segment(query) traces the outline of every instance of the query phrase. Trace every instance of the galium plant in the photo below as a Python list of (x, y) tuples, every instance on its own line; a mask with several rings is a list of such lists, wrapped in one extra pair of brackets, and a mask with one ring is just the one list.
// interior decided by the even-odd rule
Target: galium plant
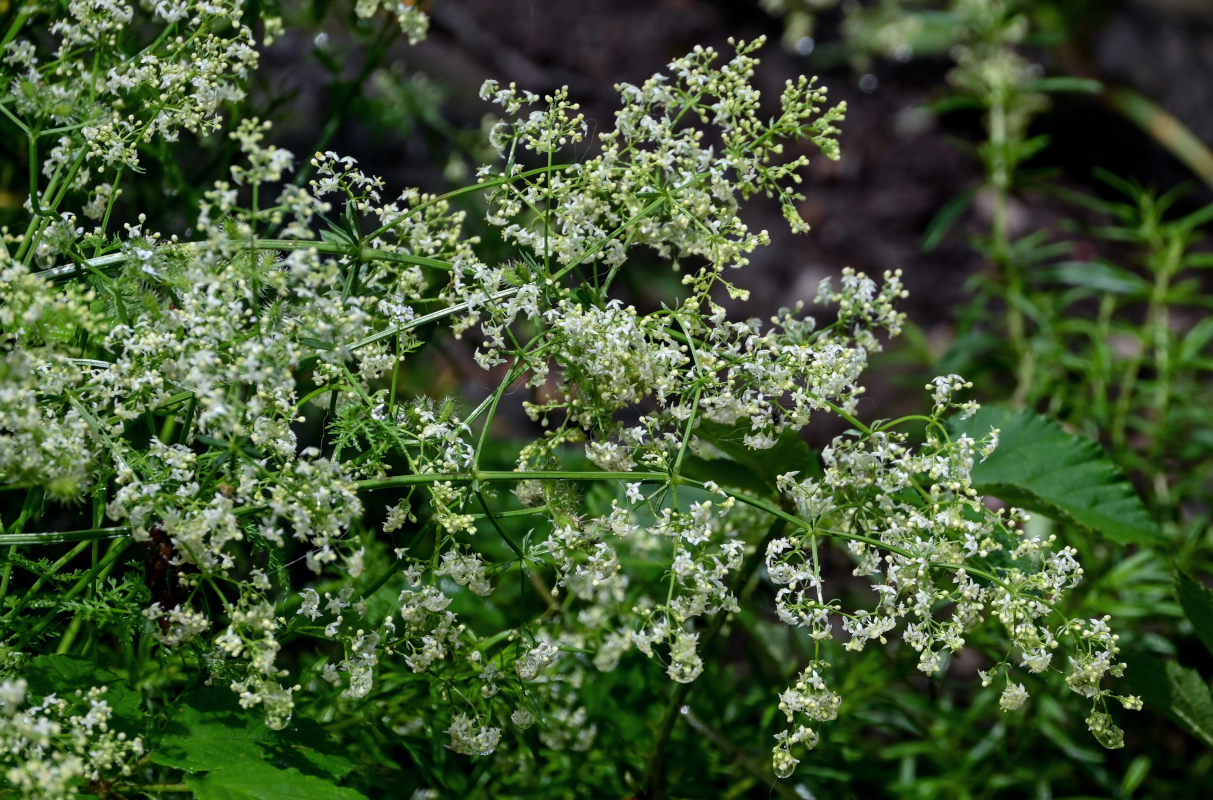
[[(757, 573), (776, 587), (774, 615), (815, 642), (817, 655), (771, 703), (783, 714), (772, 750), (773, 773), (786, 778), (843, 707), (823, 645), (838, 638), (853, 652), (898, 636), (927, 675), (940, 675), (977, 626), (996, 625), (1003, 647), (982, 673), (1011, 712), (1028, 698), (1021, 674), (1057, 671), (1090, 705), (1088, 727), (1107, 748), (1124, 743), (1108, 705), (1140, 706), (1105, 683), (1125, 669), (1107, 619), (1068, 618), (1061, 602), (1083, 576), (1071, 547), (1024, 532), (1024, 512), (990, 505), (971, 486), (971, 470), (998, 445), (998, 432), (956, 436), (945, 418), (975, 411), (955, 374), (931, 382), (927, 414), (866, 424), (858, 416), (867, 359), (903, 325), (897, 272), (878, 282), (848, 269), (819, 291), (836, 316), (821, 325), (799, 305), (763, 319), (733, 320), (722, 296), (745, 300), (731, 276), (768, 237), (739, 218), (743, 200), (761, 193), (780, 203), (793, 230), (807, 229), (796, 212), (804, 143), (835, 159), (843, 109), (807, 78), (789, 81), (769, 118), (752, 83), (760, 42), (735, 42), (730, 57), (701, 46), (638, 86), (620, 84), (621, 110), (588, 159), (568, 159), (588, 127), (565, 90), (544, 97), (489, 81), (481, 93), (502, 115), (490, 138), (499, 156), (468, 186), (443, 195), (390, 190), (348, 156), (316, 152), (306, 184), (285, 182), (297, 161), (252, 117), (230, 127), (243, 159), (207, 192), (189, 240), (148, 229), (142, 217), (111, 231), (115, 197), (137, 174), (148, 141), (219, 130), (221, 105), (238, 99), (258, 52), (239, 5), (46, 4), (21, 6), (3, 39), (7, 88), (0, 110), (26, 141), (30, 184), (24, 227), (4, 230), (0, 258), (0, 476), (6, 496), (0, 639), (3, 781), (20, 796), (126, 795), (188, 789), (206, 798), (240, 782), (357, 797), (375, 778), (349, 776), (358, 757), (320, 755), (305, 764), (274, 753), (327, 723), (311, 750), (335, 751), (344, 728), (372, 719), (377, 748), (404, 746), (424, 787), (457, 786), (465, 765), (444, 755), (497, 758), (479, 786), (507, 794), (535, 784), (544, 753), (593, 750), (598, 728), (579, 697), (586, 684), (638, 654), (683, 686), (704, 672), (704, 644), (738, 608), (739, 586)], [(430, 398), (403, 377), (429, 342), (466, 339), (491, 389), (479, 398)], [(718, 467), (729, 450), (784, 452), (817, 415), (840, 415), (852, 428), (815, 457), (781, 463), (769, 484)], [(641, 253), (654, 254), (680, 274), (684, 291), (648, 313), (626, 304), (613, 289)], [(172, 725), (251, 727), (236, 707), (254, 711), (274, 733), (248, 734), (255, 763), (238, 763)], [(826, 547), (844, 547), (873, 590), (867, 606), (844, 605), (822, 566)], [(454, 200), (477, 193), (511, 257), (489, 263)], [(539, 433), (528, 442), (503, 439), (494, 426), (517, 394)], [(417, 36), (425, 20), (415, 5), (389, 8)], [(659, 758), (652, 758), (640, 791), (656, 793)]]
[[(1150, 795), (1165, 796), (1168, 771), (1177, 796), (1206, 780), (1208, 692), (1202, 679), (1176, 662), (1185, 660), (1193, 630), (1206, 642), (1201, 576), (1209, 574), (1208, 355), (1213, 328), (1202, 309), (1207, 308), (1208, 227), (1213, 207), (1190, 203), (1184, 185), (1163, 193), (1100, 169), (1096, 189), (1077, 192), (1058, 173), (1038, 168), (1053, 159), (1039, 117), (1050, 105), (1068, 102), (1059, 92), (1085, 91), (1128, 120), (1209, 184), (1209, 149), (1170, 114), (1128, 88), (1063, 74), (1047, 74), (1041, 62), (1056, 70), (1065, 39), (1083, 26), (1074, 24), (1108, 8), (1080, 3), (1039, 4), (1026, 0), (898, 0), (847, 8), (842, 30), (855, 65), (869, 70), (874, 52), (897, 62), (921, 55), (950, 56), (949, 91), (934, 91), (931, 110), (980, 109), (984, 135), (974, 148), (983, 169), (983, 181), (945, 203), (924, 233), (924, 250), (930, 251), (955, 228), (962, 228), (989, 266), (969, 284), (977, 289), (973, 301), (957, 313), (956, 339), (933, 368), (964, 373), (989, 395), (1010, 394), (1012, 404), (1040, 410), (1107, 446), (1111, 457), (1142, 488), (1153, 522), (1134, 533), (1089, 527), (1067, 519), (1058, 531), (1077, 551), (1094, 581), (1082, 603), (1111, 613), (1138, 632), (1123, 643), (1139, 691), (1160, 687), (1146, 702), (1176, 724), (1157, 717), (1137, 724), (1142, 740), (1162, 741), (1144, 730), (1166, 730), (1184, 746), (1145, 747), (1124, 770), (1096, 756), (1053, 763), (1060, 775), (1084, 762), (1085, 782), (1128, 796), (1151, 768)], [(1013, 230), (1012, 209), (1056, 215), (1041, 199), (1051, 197), (1073, 202), (1053, 229)], [(805, 13), (823, 3), (769, 3), (785, 16), (789, 44), (810, 33)], [(1039, 794), (1053, 790), (1043, 768), (1034, 776)], [(937, 744), (935, 759), (947, 765), (955, 748)], [(1047, 737), (1050, 725), (1041, 709), (1035, 725)], [(984, 761), (1007, 763), (1001, 751)], [(1008, 781), (1010, 769), (990, 766)], [(1176, 725), (1196, 738), (1176, 736)]]

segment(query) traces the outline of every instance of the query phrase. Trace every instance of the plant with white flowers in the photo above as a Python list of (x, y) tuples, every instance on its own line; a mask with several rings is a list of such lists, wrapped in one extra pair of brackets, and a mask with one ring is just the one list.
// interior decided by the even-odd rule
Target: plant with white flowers
[[(4, 115), (26, 140), (30, 165), (27, 227), (4, 231), (0, 253), (0, 480), (6, 493), (3, 580), (0, 584), (0, 779), (22, 797), (129, 796), (155, 785), (212, 797), (239, 780), (360, 798), (354, 763), (316, 757), (309, 771), (284, 755), (317, 719), (331, 726), (322, 747), (336, 748), (360, 718), (378, 742), (402, 742), (433, 788), (465, 769), (444, 754), (497, 758), (483, 784), (506, 796), (542, 779), (542, 751), (593, 752), (602, 722), (586, 710), (583, 689), (637, 651), (681, 685), (705, 673), (711, 640), (741, 607), (742, 587), (757, 575), (774, 588), (773, 617), (811, 637), (818, 654), (771, 703), (787, 720), (775, 737), (773, 771), (785, 778), (844, 708), (825, 649), (836, 638), (851, 652), (898, 637), (935, 676), (979, 625), (997, 623), (1006, 649), (981, 675), (1004, 686), (1003, 710), (1026, 703), (1021, 674), (1057, 670), (1093, 707), (1089, 727), (1107, 747), (1122, 743), (1107, 704), (1139, 705), (1106, 687), (1121, 671), (1116, 637), (1103, 620), (1069, 619), (1064, 598), (1083, 575), (1069, 546), (1023, 533), (1023, 512), (991, 508), (972, 487), (971, 471), (998, 441), (953, 434), (944, 417), (975, 410), (953, 396), (966, 385), (954, 375), (933, 382), (929, 414), (867, 425), (856, 417), (867, 360), (902, 324), (898, 272), (878, 283), (849, 269), (819, 293), (837, 316), (820, 325), (798, 305), (766, 321), (731, 319), (722, 297), (746, 298), (731, 277), (769, 237), (740, 220), (741, 202), (754, 194), (775, 198), (794, 230), (807, 230), (797, 211), (803, 142), (836, 159), (842, 108), (811, 80), (789, 80), (771, 117), (751, 81), (760, 42), (735, 43), (731, 57), (700, 47), (639, 86), (622, 84), (615, 123), (583, 161), (567, 161), (570, 144), (585, 143), (588, 125), (564, 90), (545, 97), (487, 82), (481, 94), (503, 114), (489, 137), (500, 156), (471, 186), (440, 197), (409, 188), (395, 195), (348, 157), (315, 153), (310, 181), (287, 183), (296, 158), (269, 143), (269, 125), (247, 118), (230, 131), (244, 158), (207, 193), (189, 240), (150, 230), (141, 219), (112, 231), (116, 197), (137, 176), (145, 143), (220, 129), (222, 106), (239, 98), (258, 53), (238, 3), (49, 3), (23, 6), (4, 41)], [(429, 341), (466, 339), (490, 389), (482, 397), (433, 399), (406, 380)], [(781, 464), (765, 486), (717, 468), (736, 452), (783, 452), (818, 415), (841, 415), (852, 428), (813, 459)], [(669, 263), (684, 290), (648, 313), (625, 301), (617, 285), (639, 256)], [(238, 709), (253, 709), (272, 731), (249, 736), (255, 765), (238, 765), (173, 725), (245, 725)], [(822, 550), (841, 546), (874, 591), (869, 607), (849, 607), (829, 583)], [(487, 258), (455, 198), (478, 191), (510, 258)], [(496, 433), (503, 409), (518, 400), (540, 434), (521, 443)], [(102, 682), (144, 694), (113, 731)], [(425, 32), (418, 5), (394, 3), (412, 38)], [(69, 674), (95, 686), (56, 696), (53, 680)], [(435, 756), (415, 750), (416, 737), (438, 743)]]

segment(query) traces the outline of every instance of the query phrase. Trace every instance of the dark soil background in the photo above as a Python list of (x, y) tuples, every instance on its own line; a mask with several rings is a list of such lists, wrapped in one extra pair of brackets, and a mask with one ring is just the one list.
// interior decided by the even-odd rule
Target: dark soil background
[[(389, 190), (411, 184), (441, 191), (450, 185), (442, 173), (451, 131), (476, 131), (489, 109), (476, 95), (487, 76), (542, 93), (567, 84), (594, 129), (611, 126), (616, 102), (615, 82), (639, 82), (700, 42), (727, 51), (727, 38), (769, 37), (757, 83), (774, 101), (788, 76), (818, 74), (834, 100), (848, 101), (840, 163), (814, 157), (801, 211), (814, 230), (806, 236), (791, 236), (774, 204), (754, 203), (749, 223), (772, 232), (772, 246), (758, 253), (738, 281), (753, 291), (743, 315), (764, 315), (801, 299), (811, 304), (819, 280), (848, 265), (873, 275), (900, 267), (911, 296), (903, 306), (923, 333), (927, 352), (937, 358), (951, 342), (954, 312), (972, 297), (965, 284), (989, 266), (967, 242), (967, 232), (988, 231), (987, 205), (978, 198), (973, 211), (933, 252), (922, 249), (923, 231), (946, 202), (983, 181), (973, 149), (983, 136), (978, 112), (926, 113), (921, 107), (945, 94), (950, 63), (944, 58), (876, 62), (866, 78), (828, 55), (828, 45), (801, 56), (779, 46), (783, 25), (754, 2), (693, 0), (432, 0), (430, 37), (417, 47), (394, 44), (384, 64), (396, 63), (402, 75), (422, 73), (444, 98), (437, 117), (420, 114), (395, 129), (361, 123), (350, 114), (327, 146), (358, 158), (364, 168), (387, 177)], [(1208, 0), (1109, 0), (1064, 46), (1030, 51), (1049, 74), (1080, 75), (1142, 92), (1173, 114), (1205, 142), (1213, 141), (1213, 4)], [(1090, 192), (1105, 191), (1090, 173), (1097, 166), (1163, 191), (1185, 181), (1195, 186), (1184, 207), (1210, 202), (1213, 194), (1152, 137), (1093, 96), (1064, 94), (1037, 120), (1031, 133), (1048, 133), (1052, 144), (1029, 166), (1059, 169), (1064, 185)], [(265, 55), (273, 86), (298, 89), (292, 110), (278, 115), (277, 135), (299, 154), (309, 152), (312, 121), (350, 100), (339, 83), (324, 89), (326, 76), (305, 33), (292, 33)], [(1076, 208), (1055, 199), (1026, 193), (1016, 196), (1011, 218), (1013, 236), (1039, 230), (1059, 232)], [(821, 17), (817, 43), (839, 42), (840, 10)], [(343, 51), (342, 75), (351, 80), (360, 69), (356, 44)], [(871, 389), (878, 398), (902, 391), (893, 385)]]

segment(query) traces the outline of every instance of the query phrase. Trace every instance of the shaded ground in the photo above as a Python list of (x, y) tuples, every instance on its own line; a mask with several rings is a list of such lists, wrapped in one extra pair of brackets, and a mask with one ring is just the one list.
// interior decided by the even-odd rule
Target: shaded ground
[[(404, 132), (348, 123), (339, 132), (332, 147), (358, 157), (366, 167), (388, 177), (389, 187), (413, 185), (444, 189), (442, 125), (474, 131), (487, 110), (475, 94), (486, 76), (542, 92), (567, 84), (594, 127), (611, 125), (618, 81), (639, 82), (699, 42), (725, 50), (727, 37), (770, 37), (757, 80), (766, 97), (777, 97), (787, 76), (818, 73), (834, 100), (846, 100), (850, 109), (843, 130), (841, 163), (814, 158), (801, 214), (814, 226), (810, 235), (792, 237), (774, 205), (755, 204), (750, 224), (771, 231), (773, 245), (760, 252), (739, 282), (752, 290), (752, 304), (744, 313), (765, 315), (798, 299), (811, 302), (820, 279), (848, 265), (872, 274), (900, 267), (911, 295), (905, 306), (937, 356), (951, 339), (952, 313), (970, 297), (965, 281), (988, 267), (967, 242), (963, 225), (931, 253), (922, 249), (923, 230), (946, 202), (981, 183), (982, 172), (970, 149), (981, 137), (980, 117), (973, 111), (934, 117), (917, 109), (938, 96), (950, 65), (943, 59), (878, 64), (864, 81), (844, 65), (824, 65), (821, 50), (804, 57), (778, 47), (782, 25), (751, 2), (692, 0), (585, 0), (561, 3), (532, 0), (433, 0), (431, 37), (419, 47), (393, 49), (387, 61), (400, 60), (407, 73), (423, 73), (446, 94), (440, 120), (405, 126)], [(1108, 4), (1103, 18), (1061, 50), (1039, 53), (1048, 71), (1084, 74), (1137, 89), (1171, 111), (1205, 141), (1213, 141), (1213, 82), (1201, 78), (1213, 75), (1213, 5), (1202, 0), (1134, 1)], [(1099, 189), (1090, 172), (1096, 165), (1165, 189), (1194, 177), (1148, 135), (1092, 97), (1062, 94), (1032, 132), (1048, 133), (1054, 142), (1034, 166), (1060, 166), (1066, 183), (1091, 192)], [(267, 55), (277, 80), (302, 87), (293, 117), (300, 133), (343, 97), (318, 94), (324, 73), (306, 58), (315, 44), (296, 34)], [(1013, 234), (1058, 229), (1074, 208), (1036, 196), (1020, 196), (1012, 209)], [(989, 228), (980, 200), (965, 224), (971, 233)], [(818, 41), (837, 37), (838, 14), (823, 18)], [(1213, 200), (1204, 189), (1191, 202)], [(308, 152), (302, 134), (295, 151)], [(873, 387), (878, 397), (894, 390)], [(351, 76), (359, 64), (344, 67)]]

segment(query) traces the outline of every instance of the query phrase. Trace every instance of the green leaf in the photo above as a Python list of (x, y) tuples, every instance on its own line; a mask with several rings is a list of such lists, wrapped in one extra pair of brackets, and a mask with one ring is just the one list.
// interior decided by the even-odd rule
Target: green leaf
[(981, 330), (973, 330), (957, 336), (937, 363), (936, 369), (941, 374), (955, 373), (971, 376), (977, 371), (992, 369), (991, 365), (997, 365), (996, 356), (1005, 343), (999, 338)]
[(922, 248), (924, 252), (929, 252), (935, 249), (942, 241), (948, 232), (967, 210), (975, 194), (975, 189), (970, 189), (951, 199), (940, 208), (928, 225), (923, 237)]
[(184, 781), (199, 800), (366, 800), (366, 796), (352, 789), (337, 786), (326, 780), (291, 769), (279, 769), (263, 762), (250, 761), (230, 765), (199, 776), (187, 776)]
[(1148, 281), (1134, 273), (1104, 262), (1091, 262), (1069, 261), (1038, 271), (1042, 278), (1067, 285), (1092, 289), (1097, 291), (1130, 296), (1143, 297), (1149, 293), (1151, 287)]
[(1192, 624), (1198, 637), (1209, 652), (1213, 654), (1213, 591), (1182, 572), (1176, 574), (1176, 593), (1185, 615)]
[(1132, 691), (1140, 696), (1146, 708), (1161, 711), (1175, 719), (1185, 728), (1208, 746), (1213, 747), (1213, 700), (1208, 685), (1196, 670), (1190, 669), (1172, 661), (1165, 662), (1154, 654), (1140, 653), (1124, 653), (1124, 660), (1127, 664), (1126, 678)]
[(285, 730), (284, 743), (286, 748), (282, 753), (283, 761), (305, 772), (340, 779), (345, 777), (356, 768), (355, 762), (336, 751), (338, 747), (321, 725), (314, 721), (303, 717), (296, 717)]
[(1121, 783), (1121, 793), (1127, 797), (1132, 795), (1141, 785), (1149, 773), (1152, 763), (1149, 757), (1142, 755), (1133, 760), (1126, 770)]
[(1185, 336), (1182, 342), (1179, 359), (1181, 364), (1190, 364), (1196, 362), (1200, 354), (1213, 338), (1213, 317), (1207, 317), (1192, 328)]
[(1192, 253), (1185, 256), (1182, 262), (1182, 266), (1186, 268), (1206, 268), (1213, 267), (1213, 253), (1204, 252)]
[(1105, 455), (1095, 442), (1066, 432), (1051, 418), (1025, 410), (1017, 413), (988, 405), (968, 420), (953, 420), (950, 426), (955, 436), (964, 433), (981, 440), (992, 428), (1000, 429), (1000, 445), (986, 460), (975, 465), (972, 472), (973, 487), (980, 492), (998, 497), (1009, 503), (1087, 528), (1117, 542), (1139, 544), (1158, 544), (1161, 540), (1161, 531), (1124, 475)]
[(1213, 747), (1213, 701), (1208, 684), (1196, 670), (1184, 667), (1174, 662), (1167, 662), (1166, 669), (1171, 698), (1170, 712), (1176, 717), (1197, 737), (1208, 745)]
[(104, 698), (112, 710), (115, 718), (131, 724), (137, 724), (143, 715), (141, 694), (133, 689), (117, 674), (89, 660), (67, 655), (45, 655), (32, 658), (24, 673), (31, 695), (44, 696), (54, 693), (65, 696), (79, 690), (86, 691), (93, 687), (106, 686), (106, 693)]
[(271, 739), (273, 732), (265, 724), (261, 716), (248, 709), (239, 708), (230, 691), (218, 687), (189, 694), (170, 716), (168, 728), (150, 757), (153, 762), (191, 772), (218, 769), (235, 763), (264, 761), (265, 756), (263, 745)]
[(752, 477), (745, 479), (745, 485), (734, 482), (738, 473), (734, 469), (710, 464), (713, 459), (699, 459), (695, 467), (716, 470), (720, 477), (705, 478), (719, 482), (724, 478), (737, 488), (753, 488), (756, 483), (764, 487), (767, 493), (775, 491), (777, 476), (797, 470), (803, 476), (821, 476), (821, 467), (818, 453), (808, 446), (796, 431), (784, 431), (773, 447), (763, 450), (753, 449), (744, 444), (743, 438), (751, 432), (751, 426), (745, 419), (728, 426), (704, 420), (694, 430), (698, 437), (716, 446), (742, 468), (749, 471)]
[(950, 94), (934, 102), (925, 104), (921, 107), (930, 113), (939, 116), (956, 111), (986, 108), (986, 103), (980, 98), (971, 94)]
[(271, 730), (255, 710), (241, 708), (230, 691), (222, 688), (210, 688), (187, 695), (171, 714), (168, 728), (150, 754), (150, 760), (155, 763), (193, 773), (223, 769), (236, 765), (275, 763), (320, 777), (343, 778), (355, 768), (354, 762), (336, 752), (337, 748), (319, 725), (310, 720), (298, 718), (280, 732)]
[(352, 247), (355, 245), (355, 241), (351, 238), (348, 232), (329, 222), (329, 228), (320, 231), (320, 237), (323, 242), (339, 246)]
[(1174, 222), (1173, 225), (1182, 230), (1188, 230), (1208, 224), (1213, 218), (1213, 204), (1209, 204), (1197, 210)]
[(1104, 88), (1099, 81), (1068, 76), (1056, 76), (1043, 78), (1030, 82), (1023, 88), (1027, 91), (1059, 93), (1063, 92), (1100, 93)]
[(703, 482), (712, 481), (721, 486), (726, 486), (759, 495), (766, 495), (771, 488), (751, 469), (731, 459), (719, 458), (706, 459), (696, 456), (686, 456), (682, 463), (681, 470), (683, 475), (690, 479)]

